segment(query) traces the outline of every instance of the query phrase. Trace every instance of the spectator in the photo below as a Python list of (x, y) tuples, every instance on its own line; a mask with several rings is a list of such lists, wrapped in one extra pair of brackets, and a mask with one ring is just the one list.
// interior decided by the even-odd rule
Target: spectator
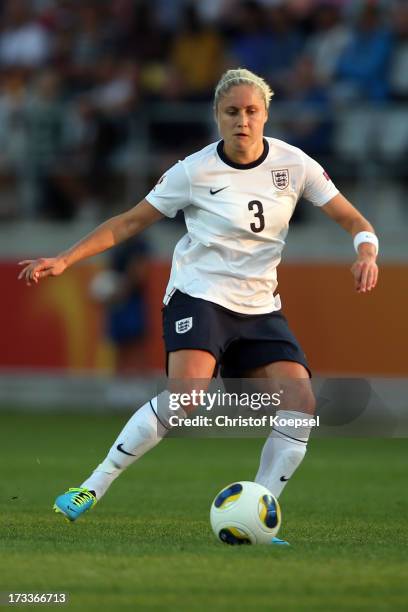
[(146, 336), (148, 320), (147, 307), (144, 296), (144, 287), (147, 276), (147, 261), (148, 251), (147, 244), (138, 236), (122, 244), (113, 251), (110, 268), (96, 275), (91, 284), (90, 291), (93, 298), (105, 306), (106, 318), (106, 329), (108, 336), (116, 347), (116, 373), (121, 374), (132, 374), (143, 373), (146, 369), (145, 351), (143, 342)]
[(158, 23), (157, 7), (147, 0), (143, 0), (134, 6), (127, 25), (126, 33), (121, 44), (122, 51), (135, 58), (139, 66), (140, 92), (142, 98), (150, 100), (160, 98), (166, 85), (168, 70), (168, 55), (170, 32)]
[(282, 95), (282, 91), (299, 55), (303, 45), (303, 39), (294, 22), (286, 6), (282, 5), (269, 8), (267, 12), (267, 17), (269, 45), (268, 56), (266, 60), (264, 69), (269, 76), (268, 78), (276, 89), (278, 98)]
[(105, 3), (98, 4), (91, 2), (78, 7), (77, 29), (73, 44), (71, 55), (72, 68), (71, 72), (78, 91), (83, 91), (92, 86), (95, 78), (95, 69), (98, 65), (101, 59), (109, 53), (114, 51), (115, 43), (115, 24), (109, 21), (107, 10)]
[(8, 0), (5, 6), (4, 13), (4, 18), (5, 22), (3, 30), (0, 35), (0, 64), (3, 68), (20, 67), (28, 70), (32, 70), (42, 66), (49, 60), (51, 51), (51, 41), (50, 36), (41, 24), (33, 17), (30, 3), (26, 0)]
[(33, 84), (33, 93), (28, 99), (25, 111), (26, 135), (25, 167), (27, 175), (32, 182), (32, 214), (54, 218), (68, 218), (72, 216), (72, 203), (60, 188), (59, 176), (65, 144), (64, 139), (64, 108), (61, 102), (59, 77), (53, 70), (47, 70), (37, 74)]
[(329, 154), (331, 149), (332, 123), (330, 116), (330, 105), (327, 91), (322, 85), (317, 77), (314, 64), (311, 58), (303, 56), (298, 61), (286, 87), (286, 98), (285, 105), (292, 118), (284, 124), (288, 132), (285, 136), (291, 144), (309, 151), (321, 161), (323, 161), (323, 156)]
[(389, 73), (389, 84), (391, 97), (394, 101), (403, 102), (408, 102), (408, 5), (406, 1), (399, 1), (394, 7), (392, 14), (393, 42)]
[(254, 0), (246, 0), (243, 2), (237, 2), (236, 6), (231, 16), (232, 25), (229, 32), (230, 43), (227, 52), (229, 59), (229, 63), (241, 66), (257, 73), (265, 74), (265, 70), (271, 57), (271, 36), (267, 29), (267, 14), (263, 6)]
[(116, 59), (110, 54), (106, 54), (100, 58), (95, 71), (95, 77), (94, 86), (88, 90), (86, 95), (96, 108), (100, 110), (107, 116), (118, 121), (122, 119), (124, 125), (129, 115), (134, 109), (137, 99), (138, 93), (137, 89), (138, 85), (137, 79), (138, 75), (137, 65), (131, 59)]
[(158, 29), (165, 31), (169, 30), (176, 34), (181, 24), (186, 3), (186, 0), (168, 0), (155, 0), (155, 4), (157, 8)]
[(131, 130), (131, 118), (137, 99), (137, 71), (133, 62), (129, 60), (118, 61), (110, 56), (105, 56), (98, 64), (95, 70), (95, 75), (98, 79), (94, 86), (72, 103), (69, 113), (67, 108), (65, 121), (69, 140), (66, 147), (66, 161), (60, 179), (64, 191), (76, 205), (74, 213), (83, 219), (95, 221), (101, 216), (103, 207), (113, 195), (117, 186), (114, 180), (116, 170), (122, 171), (126, 148)]
[(165, 60), (168, 47), (169, 32), (162, 26), (158, 24), (157, 11), (154, 4), (148, 0), (142, 0), (133, 6), (133, 8), (127, 24), (122, 24), (123, 35), (120, 44), (121, 53), (127, 55), (128, 57), (132, 56), (142, 65), (152, 62), (163, 61)]
[[(25, 189), (26, 183), (24, 169), (25, 143), (26, 137), (25, 111), (27, 92), (25, 80), (20, 70), (12, 70), (3, 76), (2, 88), (0, 98), (0, 173), (1, 195), (0, 217), (9, 217), (25, 211)], [(13, 193), (13, 186), (17, 193)], [(7, 197), (9, 192), (12, 197)], [(26, 207), (29, 208), (29, 202)]]
[(185, 100), (209, 100), (211, 96), (211, 91), (224, 66), (224, 49), (223, 42), (219, 34), (210, 26), (204, 25), (200, 20), (196, 8), (192, 3), (185, 6), (182, 29), (175, 37), (170, 49), (171, 67), (172, 71), (180, 85), (180, 96)]
[(333, 80), (334, 73), (339, 62), (339, 59), (345, 48), (350, 43), (351, 35), (351, 31), (348, 23), (341, 19), (341, 14), (339, 8), (326, 0), (326, 2), (318, 6), (315, 11), (314, 20), (315, 31), (308, 40), (305, 49), (305, 53), (313, 60), (315, 67), (316, 77), (323, 83), (330, 84)]
[(33, 81), (31, 92), (20, 70), (9, 73), (5, 81), (3, 93), (0, 98), (0, 147), (2, 154), (0, 158), (2, 174), (16, 180), (17, 197), (19, 212), (26, 218), (42, 216), (57, 218), (65, 218), (71, 215), (72, 204), (59, 186), (59, 176), (64, 148), (64, 135), (65, 111), (60, 98), (60, 82), (56, 73), (51, 70), (40, 71)]
[(356, 27), (352, 33), (351, 38), (340, 56), (336, 72), (338, 84), (334, 90), (335, 95), (339, 100), (360, 101), (384, 101), (388, 96), (387, 70), (391, 49), (391, 39), (390, 32), (383, 23), (381, 10), (376, 4), (366, 3), (363, 8)]

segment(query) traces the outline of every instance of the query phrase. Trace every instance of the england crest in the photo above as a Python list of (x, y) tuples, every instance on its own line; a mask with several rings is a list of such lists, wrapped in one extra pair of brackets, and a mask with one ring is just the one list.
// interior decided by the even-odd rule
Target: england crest
[(282, 190), (288, 187), (289, 183), (289, 173), (288, 169), (281, 169), (277, 170), (272, 170), (272, 178), (274, 186), (279, 189)]
[(181, 334), (183, 334), (187, 332), (192, 328), (193, 324), (193, 317), (189, 317), (176, 321), (175, 325), (176, 333)]

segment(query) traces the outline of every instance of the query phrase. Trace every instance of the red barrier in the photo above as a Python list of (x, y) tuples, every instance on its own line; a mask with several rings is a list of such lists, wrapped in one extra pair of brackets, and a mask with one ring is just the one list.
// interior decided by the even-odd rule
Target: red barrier
[[(304, 349), (313, 370), (320, 373), (396, 375), (403, 376), (408, 375), (408, 361), (406, 357), (408, 338), (406, 315), (408, 311), (408, 268), (403, 265), (388, 265), (383, 267), (378, 288), (371, 295), (359, 295), (354, 292), (351, 276), (347, 265), (340, 264), (330, 265), (317, 264), (291, 265), (282, 265), (279, 271), (279, 289), (287, 318)], [(94, 265), (75, 266), (58, 279), (48, 279), (37, 286), (27, 287), (16, 279), (18, 269), (15, 263), (0, 263), (0, 278), (2, 290), (0, 313), (2, 321), (0, 367), (83, 369), (113, 368), (114, 359), (113, 348), (103, 335), (103, 310), (88, 297), (89, 282), (96, 270)], [(148, 366), (153, 369), (162, 369), (164, 361), (161, 322), (161, 302), (169, 271), (169, 264), (158, 261), (151, 261), (147, 293), (148, 306), (151, 316), (147, 338), (143, 348)]]

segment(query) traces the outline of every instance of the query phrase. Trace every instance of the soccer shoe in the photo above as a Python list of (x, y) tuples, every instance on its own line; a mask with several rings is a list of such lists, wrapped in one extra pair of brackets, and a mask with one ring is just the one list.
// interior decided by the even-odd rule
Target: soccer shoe
[(86, 488), (70, 488), (67, 492), (57, 497), (55, 502), (53, 508), (56, 513), (62, 513), (70, 522), (74, 521), (85, 512), (93, 507), (98, 502), (93, 491), (90, 491)]
[(273, 537), (271, 543), (272, 545), (289, 546), (289, 543), (286, 541), (276, 537)]

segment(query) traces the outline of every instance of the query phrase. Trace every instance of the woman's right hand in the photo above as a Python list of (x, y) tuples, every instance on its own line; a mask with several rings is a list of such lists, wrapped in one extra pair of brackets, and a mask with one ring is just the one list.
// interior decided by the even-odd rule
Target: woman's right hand
[(17, 280), (24, 280), (29, 287), (32, 281), (37, 284), (39, 280), (48, 276), (58, 276), (62, 274), (67, 267), (65, 260), (61, 257), (57, 257), (53, 258), (41, 258), (34, 260), (24, 260), (18, 263), (19, 265), (24, 266), (19, 275)]

